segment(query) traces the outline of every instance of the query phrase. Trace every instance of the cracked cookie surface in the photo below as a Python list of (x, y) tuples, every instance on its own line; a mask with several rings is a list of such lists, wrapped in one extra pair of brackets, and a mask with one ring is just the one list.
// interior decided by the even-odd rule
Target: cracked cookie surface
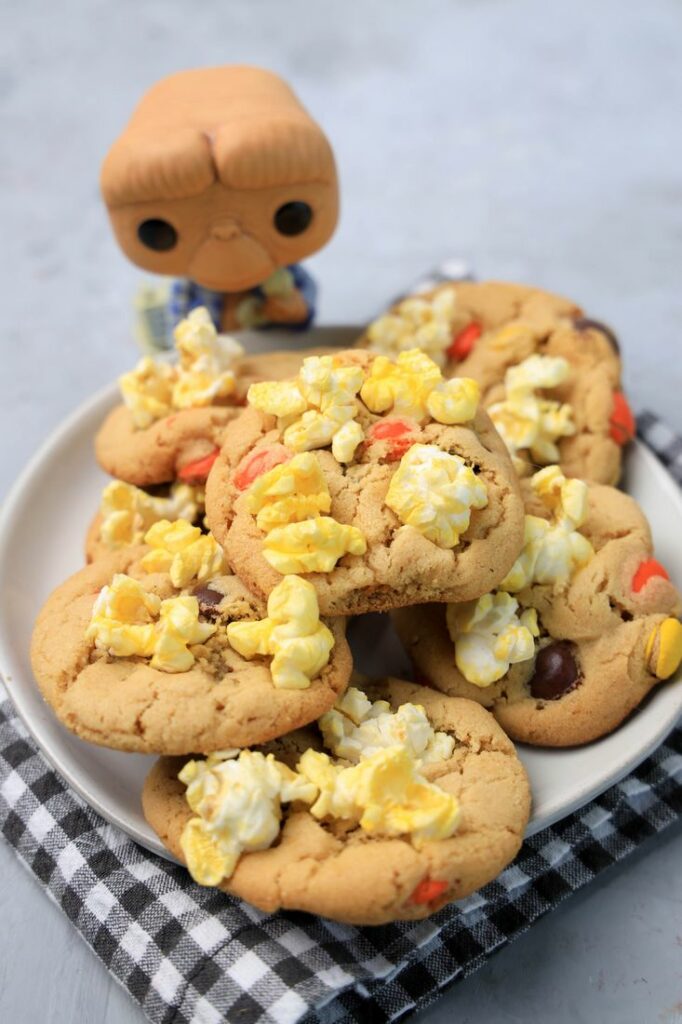
[[(393, 619), (419, 676), (443, 692), (476, 700), (489, 709), (512, 739), (537, 745), (566, 746), (582, 744), (603, 736), (617, 727), (660, 681), (662, 628), (676, 634), (666, 639), (669, 651), (679, 640), (676, 622), (681, 610), (680, 595), (663, 570), (652, 558), (652, 538), (646, 518), (632, 498), (608, 486), (591, 484), (588, 491), (588, 515), (579, 532), (591, 542), (595, 553), (563, 588), (535, 582), (515, 595), (523, 608), (536, 609), (540, 631), (534, 657), (512, 665), (499, 680), (482, 687), (468, 681), (455, 663), (455, 648), (447, 625), (445, 605), (432, 605), (396, 611)], [(548, 514), (524, 481), (527, 511), (540, 518)]]
[[(316, 588), (321, 611), (326, 614), (353, 614), (436, 600), (467, 600), (486, 591), (506, 574), (522, 544), (523, 510), (518, 480), (505, 447), (486, 413), (479, 408), (468, 423), (451, 425), (431, 421), (421, 424), (412, 421), (408, 447), (426, 445), (461, 458), (487, 489), (487, 506), (471, 510), (470, 524), (454, 547), (441, 547), (416, 530), (405, 526), (386, 502), (390, 484), (401, 463), (391, 452), (391, 441), (381, 438), (368, 443), (377, 424), (391, 421), (391, 416), (375, 415), (359, 400), (357, 418), (366, 436), (351, 460), (342, 465), (327, 447), (311, 451), (322, 472), (331, 497), (330, 516), (339, 523), (361, 530), (367, 544), (365, 554), (345, 554), (331, 571), (304, 573)], [(208, 526), (222, 545), (234, 570), (255, 592), (267, 595), (282, 577), (263, 556), (265, 535), (249, 508), (249, 490), (238, 488), (240, 465), (277, 449), (292, 457), (282, 445), (276, 418), (250, 406), (227, 430), (220, 455), (213, 466), (207, 483), (206, 508)], [(372, 364), (372, 356), (357, 351), (339, 354), (340, 365), (362, 367), (365, 373)]]
[(172, 673), (156, 670), (142, 657), (112, 657), (97, 651), (85, 635), (98, 593), (118, 572), (138, 580), (147, 591), (163, 599), (178, 595), (167, 573), (146, 573), (139, 563), (148, 548), (136, 546), (103, 558), (78, 572), (53, 592), (39, 615), (33, 633), (31, 655), (34, 674), (42, 692), (63, 724), (83, 739), (104, 746), (135, 752), (176, 754), (210, 752), (222, 748), (260, 743), (310, 722), (332, 706), (346, 687), (351, 673), (351, 656), (345, 640), (345, 622), (340, 619), (326, 621), (335, 639), (328, 663), (306, 690), (278, 689), (273, 686), (269, 658), (244, 659), (228, 643), (225, 633), (228, 622), (262, 619), (266, 613), (265, 604), (232, 575), (221, 574), (202, 587), (223, 596), (215, 603), (199, 601), (200, 620), (218, 624), (215, 634), (206, 641), (191, 648), (196, 660), (188, 671)]
[[(433, 727), (455, 736), (455, 748), (449, 760), (426, 764), (422, 774), (459, 800), (461, 814), (457, 831), (451, 838), (428, 842), (417, 850), (408, 839), (371, 836), (357, 828), (317, 820), (299, 803), (283, 810), (283, 827), (275, 845), (267, 849), (242, 855), (232, 876), (219, 887), (269, 913), (282, 909), (305, 911), (347, 923), (375, 925), (397, 920), (416, 920), (427, 916), (449, 902), (462, 898), (494, 878), (517, 855), (530, 812), (530, 793), (526, 773), (509, 739), (487, 711), (470, 701), (443, 696), (430, 689), (393, 679), (362, 685), (370, 699), (386, 699), (394, 710), (407, 701), (422, 704)], [(172, 854), (182, 862), (181, 834), (192, 813), (185, 799), (185, 786), (176, 778), (184, 760), (163, 758), (154, 766), (144, 786), (143, 803), (144, 815)], [(281, 738), (263, 748), (291, 766), (307, 748), (321, 743), (316, 729), (309, 728)], [(421, 902), (413, 898), (433, 881), (445, 886), (434, 899)]]

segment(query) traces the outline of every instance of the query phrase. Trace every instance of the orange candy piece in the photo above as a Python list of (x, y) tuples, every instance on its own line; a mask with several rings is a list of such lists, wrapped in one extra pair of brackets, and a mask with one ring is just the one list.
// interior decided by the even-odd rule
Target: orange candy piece
[(410, 897), (410, 902), (418, 904), (426, 904), (435, 900), (443, 894), (448, 889), (448, 882), (426, 878), (418, 884)]
[(638, 594), (652, 577), (661, 577), (667, 580), (670, 578), (668, 573), (664, 567), (656, 560), (652, 558), (644, 561), (638, 567), (632, 580), (632, 591)]
[(623, 393), (616, 390), (613, 396), (613, 410), (610, 419), (610, 436), (617, 444), (624, 446), (634, 438), (636, 433), (636, 420)]
[(448, 356), (452, 359), (460, 361), (469, 355), (479, 337), (482, 335), (482, 325), (476, 322), (472, 322), (455, 335), (447, 351)]
[(412, 445), (416, 443), (418, 427), (414, 421), (408, 418), (392, 417), (377, 422), (368, 430), (367, 439), (368, 443), (379, 441), (386, 441), (390, 442), (386, 457), (388, 461), (395, 461), (401, 458)]
[(291, 451), (281, 444), (275, 444), (268, 447), (259, 449), (245, 456), (238, 465), (234, 479), (235, 486), (240, 490), (245, 490), (262, 474), (291, 459), (292, 455)]
[(200, 483), (205, 481), (208, 476), (209, 472), (217, 458), (220, 450), (217, 447), (214, 451), (203, 457), (185, 465), (178, 470), (178, 479), (188, 483)]

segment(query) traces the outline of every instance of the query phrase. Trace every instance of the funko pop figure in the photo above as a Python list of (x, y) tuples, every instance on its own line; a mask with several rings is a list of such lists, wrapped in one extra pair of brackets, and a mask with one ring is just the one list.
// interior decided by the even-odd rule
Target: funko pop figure
[(206, 305), (220, 331), (280, 324), (307, 327), (314, 314), (315, 283), (297, 262), (321, 248), (333, 234), (338, 218), (338, 184), (333, 152), (321, 128), (314, 122), (285, 82), (272, 72), (245, 66), (229, 66), (180, 72), (160, 81), (141, 99), (128, 124), (105, 158), (101, 174), (101, 189), (118, 243), (132, 262), (146, 270), (173, 277), (161, 327), (158, 322), (151, 330), (156, 339), (147, 347), (165, 347), (175, 324), (196, 306)]

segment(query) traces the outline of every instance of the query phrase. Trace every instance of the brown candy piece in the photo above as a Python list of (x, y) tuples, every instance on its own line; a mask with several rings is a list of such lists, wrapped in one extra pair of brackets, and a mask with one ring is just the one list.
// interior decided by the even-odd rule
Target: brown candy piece
[(193, 594), (198, 600), (201, 614), (202, 613), (208, 617), (216, 617), (218, 613), (218, 606), (223, 599), (225, 595), (204, 585), (200, 585), (193, 590)]
[(548, 700), (558, 699), (574, 688), (578, 683), (580, 675), (572, 644), (566, 641), (558, 641), (542, 648), (537, 654), (534, 672), (530, 680), (529, 685), (532, 696), (539, 699)]
[(600, 321), (583, 317), (573, 319), (574, 327), (579, 331), (585, 331), (591, 329), (599, 330), (607, 339), (616, 353), (620, 353), (620, 345), (614, 332), (606, 325)]

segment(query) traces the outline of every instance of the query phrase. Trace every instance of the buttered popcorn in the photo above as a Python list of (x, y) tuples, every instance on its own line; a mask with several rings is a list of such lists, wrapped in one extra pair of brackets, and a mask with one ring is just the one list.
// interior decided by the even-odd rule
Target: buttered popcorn
[(281, 574), (331, 571), (341, 557), (347, 554), (363, 555), (366, 550), (366, 540), (359, 528), (339, 523), (332, 517), (320, 514), (331, 509), (331, 495), (317, 458), (313, 452), (304, 452), (260, 475), (251, 486), (248, 493), (249, 510), (256, 515), (256, 523), (266, 534), (263, 546), (263, 557)]
[(519, 468), (523, 463), (518, 457), (519, 451), (528, 451), (533, 461), (542, 465), (559, 461), (559, 452), (556, 442), (563, 437), (572, 436), (576, 430), (572, 417), (572, 409), (570, 405), (535, 395), (536, 390), (555, 387), (566, 381), (570, 373), (570, 367), (567, 361), (560, 357), (532, 355), (507, 371), (505, 378), (506, 400), (491, 405), (487, 411)]
[(151, 658), (151, 667), (168, 672), (183, 672), (190, 668), (195, 659), (188, 646), (205, 642), (215, 631), (215, 625), (200, 623), (198, 600), (194, 597), (179, 597), (162, 600), (156, 595), (145, 591), (139, 582), (124, 574), (116, 574), (109, 585), (103, 587), (95, 602), (86, 638), (93, 641), (97, 649), (115, 657), (136, 657)]
[(270, 755), (245, 750), (213, 754), (203, 761), (188, 761), (178, 776), (187, 787), (186, 799), (195, 816), (185, 825), (181, 837), (181, 845), (191, 876), (201, 885), (214, 886), (232, 875), (241, 853), (265, 849), (270, 846), (279, 833), (281, 818), (281, 804), (297, 800), (311, 803), (316, 797), (316, 787)]
[[(265, 849), (272, 845), (281, 830), (282, 804), (300, 801), (317, 820), (343, 820), (374, 836), (407, 836), (417, 849), (427, 842), (449, 838), (457, 829), (461, 811), (456, 797), (421, 776), (419, 767), (426, 762), (450, 758), (455, 742), (452, 736), (434, 731), (420, 705), (401, 705), (388, 726), (389, 705), (381, 700), (372, 704), (362, 692), (353, 688), (337, 706), (356, 727), (373, 721), (353, 755), (354, 764), (340, 763), (325, 753), (310, 748), (301, 756), (294, 771), (270, 755), (244, 750), (221, 751), (204, 759), (188, 761), (178, 776), (187, 787), (186, 799), (194, 814), (182, 832), (181, 844), (190, 874), (202, 885), (216, 885), (233, 874), (242, 853)], [(325, 742), (336, 739), (336, 730), (323, 727)], [(352, 744), (353, 738), (349, 732), (345, 740)]]
[(225, 565), (223, 551), (211, 534), (202, 534), (201, 530), (185, 520), (180, 519), (173, 522), (162, 520), (154, 524), (145, 535), (145, 542), (151, 549), (142, 559), (142, 565), (147, 572), (168, 572), (174, 586), (180, 589), (186, 587), (192, 582), (204, 582), (224, 571)]
[(539, 635), (536, 610), (528, 609), (519, 614), (519, 602), (508, 593), (492, 592), (472, 602), (448, 605), (446, 615), (447, 627), (455, 647), (455, 661), (462, 675), (471, 683), (480, 687), (485, 687), (502, 678), (513, 664), (529, 660), (534, 656), (535, 648), (534, 638)]
[(480, 390), (477, 382), (469, 378), (455, 378), (445, 380), (435, 362), (417, 348), (400, 353), (394, 361), (381, 355), (373, 361), (360, 393), (362, 400), (370, 411), (376, 414), (392, 413), (398, 416), (407, 416), (421, 423), (429, 418), (441, 423), (449, 425), (469, 422), (475, 416), (480, 398)]
[(316, 591), (310, 583), (296, 576), (287, 576), (271, 593), (267, 604), (268, 615), (264, 620), (232, 622), (227, 627), (227, 640), (243, 658), (251, 659), (257, 656), (272, 656), (271, 674), (274, 687), (285, 689), (306, 689), (327, 664), (334, 641), (332, 633), (320, 620)]
[(176, 326), (174, 334), (179, 360), (177, 364), (157, 362), (149, 357), (142, 358), (134, 370), (119, 377), (119, 384), (123, 400), (131, 413), (135, 427), (144, 429), (175, 410), (209, 405), (232, 395), (235, 389), (235, 362), (244, 350), (233, 338), (218, 334), (205, 307), (196, 308)]
[(588, 515), (588, 488), (584, 481), (566, 478), (558, 466), (548, 466), (536, 473), (531, 480), (532, 489), (552, 515), (551, 521), (529, 515), (525, 517), (524, 547), (512, 568), (500, 585), (500, 589), (515, 593), (534, 583), (564, 585), (570, 580), (576, 570), (587, 563), (594, 553), (592, 543), (578, 531)]
[(472, 509), (482, 509), (488, 504), (487, 487), (460, 456), (449, 454), (432, 445), (415, 444), (404, 455), (396, 472), (393, 476), (385, 499), (386, 505), (393, 510), (403, 524), (411, 527), (442, 548), (453, 548), (458, 544), (460, 537), (469, 527)]
[(367, 330), (367, 348), (387, 356), (395, 356), (406, 350), (417, 348), (424, 352), (441, 368), (447, 360), (447, 350), (452, 340), (452, 321), (455, 313), (457, 300), (455, 288), (440, 289), (432, 298), (415, 296), (404, 299), (390, 312), (381, 316), (371, 323)]
[(122, 481), (114, 480), (103, 489), (100, 507), (101, 521), (100, 538), (112, 550), (124, 545), (141, 543), (147, 530), (155, 523), (163, 519), (169, 520), (184, 519), (192, 522), (204, 508), (204, 496), (201, 488), (178, 482), (172, 484), (168, 497), (153, 497), (141, 489)]
[(337, 460), (347, 462), (352, 460), (355, 450), (364, 437), (359, 423), (349, 427), (359, 411), (356, 396), (363, 382), (364, 375), (361, 367), (337, 365), (333, 356), (305, 358), (297, 378), (293, 381), (256, 383), (251, 386), (248, 393), (249, 404), (266, 413), (277, 417), (284, 444), (295, 452), (307, 451), (332, 445)]
[(419, 763), (447, 760), (453, 753), (455, 739), (446, 733), (434, 731), (422, 706), (409, 703), (402, 704), (396, 712), (392, 712), (388, 702), (381, 700), (372, 702), (357, 688), (351, 687), (337, 703), (335, 708), (320, 717), (319, 724), (325, 745), (335, 756), (356, 763), (381, 749), (399, 744), (405, 746), (412, 757)]

